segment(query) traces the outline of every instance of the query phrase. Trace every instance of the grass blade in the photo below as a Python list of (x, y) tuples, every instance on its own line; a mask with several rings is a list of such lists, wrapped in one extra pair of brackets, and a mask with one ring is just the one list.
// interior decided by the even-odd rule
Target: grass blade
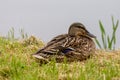
[(111, 37), (107, 36), (108, 45), (108, 49), (111, 49), (112, 45), (110, 39), (110, 38)]
[(106, 34), (104, 27), (101, 21), (99, 21), (100, 31), (101, 29), (101, 34), (103, 45), (103, 46), (106, 50), (106, 46), (107, 46), (105, 38)]
[(95, 41), (100, 49), (102, 49), (101, 45), (97, 39), (95, 39)]
[(106, 34), (105, 31), (104, 27), (101, 21), (99, 21), (100, 31), (101, 29), (102, 34)]
[(116, 24), (114, 21), (114, 17), (112, 16), (111, 20), (112, 18), (112, 26), (113, 32), (112, 33), (112, 37), (109, 36), (111, 35), (107, 35), (105, 29), (105, 28), (100, 20), (99, 21), (99, 25), (101, 33), (102, 45), (102, 47), (100, 43), (96, 38), (96, 42), (99, 48), (101, 49), (101, 48), (105, 49), (109, 49), (110, 50), (115, 49), (116, 39), (116, 32), (118, 28), (119, 22), (119, 20), (117, 20)]

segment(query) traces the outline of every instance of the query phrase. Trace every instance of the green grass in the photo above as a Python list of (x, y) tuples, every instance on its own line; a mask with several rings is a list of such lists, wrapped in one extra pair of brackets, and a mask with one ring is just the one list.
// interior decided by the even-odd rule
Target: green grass
[(115, 24), (114, 18), (112, 15), (112, 35), (106, 33), (105, 26), (104, 27), (101, 21), (99, 21), (99, 25), (101, 34), (102, 43), (99, 43), (101, 42), (97, 39), (95, 39), (96, 42), (99, 48), (101, 49), (114, 50), (115, 49), (116, 41), (116, 32), (118, 28), (119, 24), (119, 20), (118, 19), (116, 23)]
[(112, 54), (103, 54), (106, 53), (105, 51), (97, 51), (98, 54), (94, 56), (90, 59), (82, 62), (62, 63), (56, 63), (53, 61), (49, 62), (51, 63), (41, 65), (41, 67), (39, 63), (35, 62), (37, 61), (30, 55), (32, 54), (38, 50), (39, 48), (43, 46), (43, 43), (41, 42), (37, 43), (35, 38), (33, 37), (23, 41), (13, 41), (15, 42), (6, 39), (0, 38), (0, 80), (111, 80), (120, 79), (120, 51), (112, 52), (107, 52)]

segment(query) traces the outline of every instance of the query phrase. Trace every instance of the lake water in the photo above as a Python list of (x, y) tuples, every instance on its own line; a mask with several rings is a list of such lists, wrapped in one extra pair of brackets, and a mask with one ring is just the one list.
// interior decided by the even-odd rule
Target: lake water
[[(38, 37), (44, 41), (45, 42), (47, 42), (55, 36), (60, 34), (67, 33), (69, 26), (74, 22), (79, 22), (83, 23), (90, 32), (97, 36), (97, 37), (100, 41), (100, 33), (98, 21), (101, 20), (103, 23), (108, 34), (112, 34), (112, 30), (111, 17), (113, 15), (116, 21), (117, 19), (120, 20), (120, 0), (59, 0), (61, 1), (53, 0), (30, 0), (1, 0), (0, 3), (0, 35), (7, 35), (7, 34), (11, 27), (14, 27), (16, 37), (19, 37), (19, 29), (23, 28), (27, 34), (28, 33), (30, 35), (34, 35)], [(117, 48), (119, 48), (120, 42), (120, 35), (119, 37), (120, 31), (120, 25), (119, 25), (117, 33)]]

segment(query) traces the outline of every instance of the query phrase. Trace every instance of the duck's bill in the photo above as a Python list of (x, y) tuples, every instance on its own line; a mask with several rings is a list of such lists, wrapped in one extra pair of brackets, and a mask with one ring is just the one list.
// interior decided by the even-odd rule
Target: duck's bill
[(96, 36), (88, 32), (87, 35), (93, 38), (96, 38)]

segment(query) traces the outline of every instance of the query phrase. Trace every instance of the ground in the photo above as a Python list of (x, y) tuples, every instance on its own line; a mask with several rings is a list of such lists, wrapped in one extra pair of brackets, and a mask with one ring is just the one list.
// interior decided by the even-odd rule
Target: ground
[(29, 39), (17, 41), (12, 41), (5, 39), (1, 37), (0, 40), (0, 80), (120, 80), (120, 51), (119, 49), (114, 51), (99, 50), (96, 50), (96, 54), (94, 55), (89, 59), (84, 61), (78, 62), (66, 63), (68, 62), (58, 63), (54, 62), (56, 61), (51, 61), (50, 63), (41, 65), (37, 62), (36, 61), (31, 55), (32, 54), (38, 50), (40, 48), (44, 46), (44, 43), (40, 40), (39, 40), (32, 36)]

